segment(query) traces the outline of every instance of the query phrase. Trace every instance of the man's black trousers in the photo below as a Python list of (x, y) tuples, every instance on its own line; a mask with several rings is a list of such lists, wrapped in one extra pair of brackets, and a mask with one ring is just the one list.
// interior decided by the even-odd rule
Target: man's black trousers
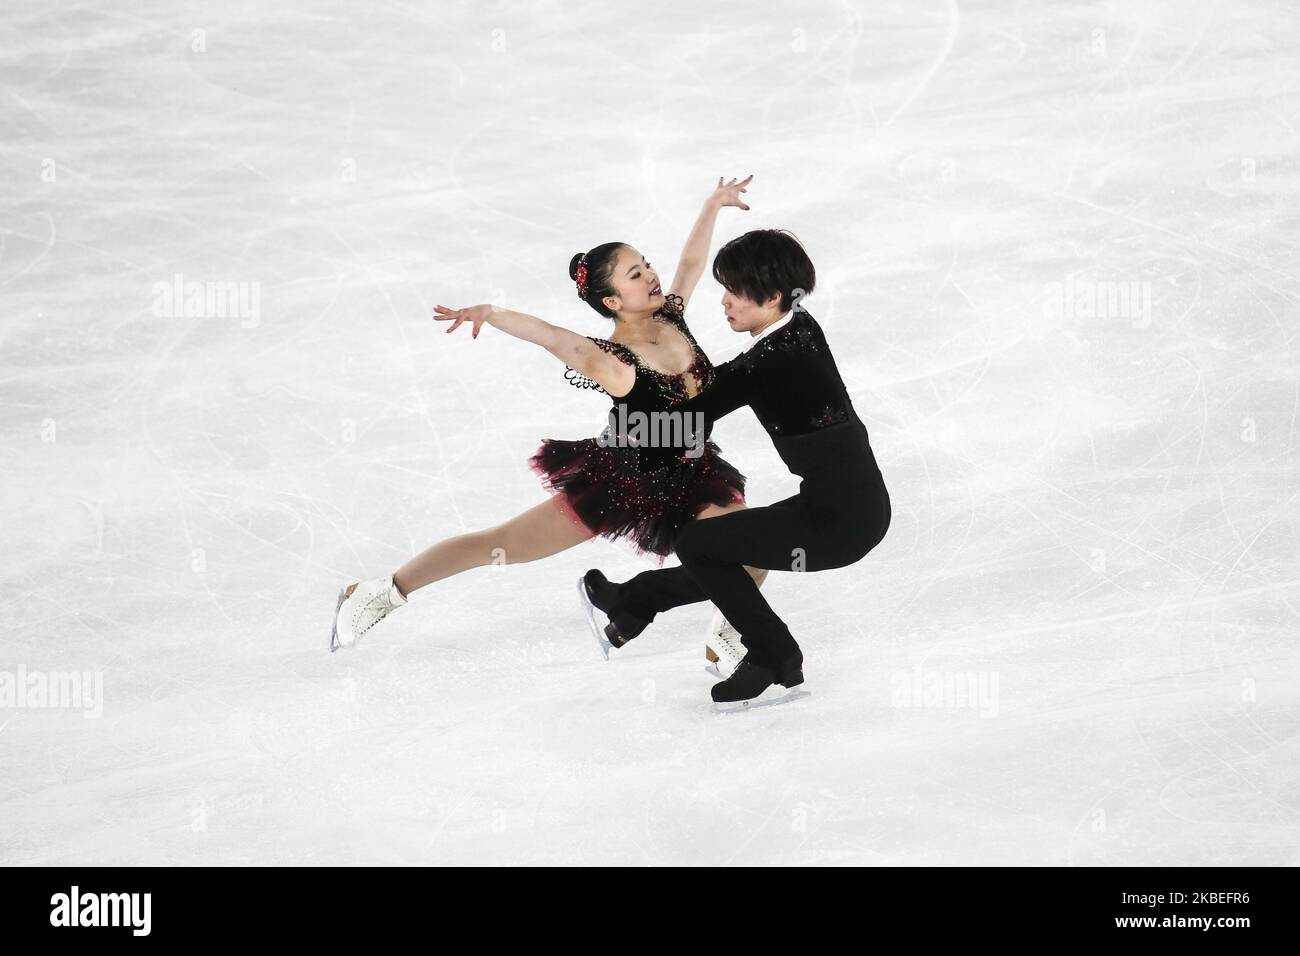
[(890, 499), (861, 422), (851, 422), (792, 438), (773, 441), (791, 471), (804, 477), (798, 494), (768, 506), (752, 508), (686, 524), (675, 544), (682, 567), (643, 572), (619, 587), (619, 611), (650, 622), (659, 611), (710, 599), (740, 634), (751, 662), (777, 670), (799, 648), (787, 626), (770, 606), (744, 566), (796, 572), (830, 570), (859, 561), (883, 539), (892, 515)]

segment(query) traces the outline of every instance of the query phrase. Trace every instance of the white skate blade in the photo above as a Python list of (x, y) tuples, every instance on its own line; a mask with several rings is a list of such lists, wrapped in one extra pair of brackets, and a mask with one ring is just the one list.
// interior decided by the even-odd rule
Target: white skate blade
[(748, 700), (729, 702), (713, 702), (713, 712), (718, 715), (740, 713), (764, 707), (780, 706), (812, 695), (802, 684), (792, 688), (786, 688), (777, 684), (773, 684), (756, 697)]
[(339, 610), (347, 597), (347, 591), (346, 587), (340, 590), (333, 621), (330, 642), (330, 653), (335, 652), (342, 647), (338, 640), (337, 634)]
[(585, 575), (579, 577), (577, 584), (580, 601), (584, 609), (585, 615), (591, 631), (603, 660), (608, 661), (613, 646), (605, 636), (595, 616), (596, 609), (590, 600), (585, 584)]

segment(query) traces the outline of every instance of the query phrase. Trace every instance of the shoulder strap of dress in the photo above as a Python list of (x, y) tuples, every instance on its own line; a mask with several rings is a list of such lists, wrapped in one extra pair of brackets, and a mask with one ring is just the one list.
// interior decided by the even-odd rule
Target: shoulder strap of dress
[(641, 363), (635, 351), (623, 344), (603, 339), (587, 336), (590, 340), (603, 350), (618, 357), (626, 363), (639, 368)]
[[(586, 336), (604, 351), (616, 356), (621, 360), (635, 368), (640, 368), (640, 363), (636, 354), (633, 350), (622, 344), (599, 338)], [(565, 378), (573, 387), (588, 389), (596, 389), (608, 394), (605, 389), (592, 379), (566, 365)]]
[(669, 293), (666, 297), (665, 305), (660, 309), (658, 314), (666, 321), (678, 329), (698, 351), (699, 347), (684, 318), (684, 300), (680, 295)]
[(665, 304), (658, 310), (660, 315), (680, 328), (685, 328), (684, 309), (684, 300), (680, 295), (668, 292), (665, 296)]

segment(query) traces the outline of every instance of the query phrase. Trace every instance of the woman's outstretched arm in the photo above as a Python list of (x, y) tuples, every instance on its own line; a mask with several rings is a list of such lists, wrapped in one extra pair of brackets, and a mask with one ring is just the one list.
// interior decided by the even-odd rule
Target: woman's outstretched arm
[(712, 236), (718, 212), (724, 206), (737, 206), (745, 211), (750, 208), (740, 197), (753, 178), (752, 174), (741, 182), (733, 178), (725, 184), (721, 177), (715, 190), (706, 201), (687, 239), (674, 275), (670, 294), (681, 296), (684, 308), (689, 301), (707, 265)]
[(528, 314), (500, 308), (489, 304), (481, 304), (462, 309), (452, 309), (435, 305), (435, 320), (452, 322), (446, 332), (454, 332), (462, 323), (471, 323), (473, 337), (477, 338), (481, 327), (486, 324), (514, 337), (540, 346), (570, 367), (601, 385), (612, 397), (627, 395), (634, 383), (636, 370), (597, 346), (593, 340)]

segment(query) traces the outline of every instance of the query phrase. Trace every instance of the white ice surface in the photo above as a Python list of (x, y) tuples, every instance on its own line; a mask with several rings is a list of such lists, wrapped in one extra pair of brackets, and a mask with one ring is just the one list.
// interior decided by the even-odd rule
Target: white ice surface
[[(104, 710), (0, 708), (0, 863), (444, 863), (1291, 864), (1300, 861), (1297, 377), (1300, 19), (1280, 3), (819, 3), (790, 6), (555, 4), (184, 4), (10, 4), (0, 16), (0, 427), (0, 671), (101, 673)], [(607, 327), (577, 300), (565, 272), (570, 253), (616, 237), (636, 244), (668, 277), (697, 208), (717, 176), (753, 173), (752, 212), (724, 211), (716, 242), (758, 225), (793, 228), (820, 267), (809, 310), (823, 323), (882, 465), (896, 514), (887, 540), (858, 566), (814, 576), (774, 576), (767, 593), (806, 647), (811, 697), (789, 707), (719, 719), (709, 714), (701, 642), (709, 607), (677, 610), (611, 664), (599, 663), (571, 592), (575, 577), (591, 565), (623, 578), (650, 564), (603, 540), (534, 565), (484, 569), (427, 589), (349, 655), (325, 653), (333, 596), (342, 582), (387, 571), (438, 538), (493, 524), (545, 499), (525, 460), (542, 438), (594, 435), (606, 403), (567, 386), (553, 357), (501, 335), (442, 337), (431, 306), (495, 300), (593, 335)], [(153, 286), (174, 277), (258, 284), (260, 319), (155, 317)], [(723, 453), (751, 477), (751, 504), (791, 495), (796, 485), (747, 411), (718, 426)], [(996, 679), (996, 707), (904, 706), (899, 683), (915, 675)], [(1151, 312), (1097, 318), (1048, 308), (1053, 288), (1136, 282)], [(706, 278), (687, 315), (715, 361), (739, 350)]]

